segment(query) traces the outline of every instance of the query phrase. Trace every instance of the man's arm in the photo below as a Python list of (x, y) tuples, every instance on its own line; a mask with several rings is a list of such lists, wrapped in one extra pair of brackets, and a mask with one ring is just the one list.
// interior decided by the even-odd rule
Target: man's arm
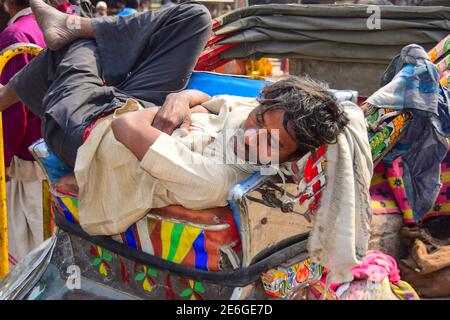
[(199, 105), (211, 99), (209, 95), (197, 90), (185, 90), (177, 93), (172, 93), (168, 95), (164, 104), (161, 108), (150, 108), (125, 114), (114, 120), (111, 125), (115, 138), (123, 144), (141, 161), (145, 154), (163, 131), (170, 134), (178, 127), (188, 130), (190, 125), (190, 116), (191, 112), (205, 112), (204, 108), (198, 108)]
[(115, 138), (125, 146), (141, 161), (148, 150), (158, 138), (162, 132), (151, 125), (156, 114), (159, 108), (154, 107), (138, 111), (127, 113), (112, 121), (111, 126)]
[(197, 90), (185, 90), (183, 91), (169, 94), (164, 103), (156, 115), (153, 122), (154, 127), (170, 135), (171, 135), (176, 128), (188, 130), (191, 122), (190, 109), (203, 103), (208, 101), (212, 98), (207, 94)]

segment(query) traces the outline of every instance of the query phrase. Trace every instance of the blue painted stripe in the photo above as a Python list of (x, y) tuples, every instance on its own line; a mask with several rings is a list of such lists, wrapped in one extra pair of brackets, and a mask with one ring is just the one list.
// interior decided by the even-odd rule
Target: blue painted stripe
[(202, 231), (198, 236), (196, 240), (194, 241), (193, 246), (195, 253), (195, 267), (198, 269), (208, 270), (208, 255), (205, 249), (205, 244), (204, 231)]
[(241, 239), (242, 239), (241, 228), (241, 223), (239, 214), (239, 210), (235, 201), (231, 200), (229, 200), (227, 201), (231, 208), (233, 212), (233, 216)]
[(270, 82), (261, 80), (257, 80), (241, 77), (218, 74), (203, 72), (193, 72), (186, 89), (197, 89), (212, 96), (225, 94), (239, 96), (254, 98), (258, 96), (260, 92), (266, 85), (270, 84)]
[(125, 234), (126, 242), (128, 246), (134, 248), (134, 249), (138, 249), (136, 241), (135, 236), (133, 229), (133, 225), (126, 230), (124, 234)]

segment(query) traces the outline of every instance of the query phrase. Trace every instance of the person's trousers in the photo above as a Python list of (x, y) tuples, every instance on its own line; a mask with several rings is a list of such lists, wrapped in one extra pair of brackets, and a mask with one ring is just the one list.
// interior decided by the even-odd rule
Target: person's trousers
[(9, 168), (7, 168), (7, 173), (10, 179), (6, 184), (6, 199), (8, 219), (8, 251), (12, 261), (19, 261), (25, 257), (29, 252), (43, 242), (43, 217), (42, 194), (42, 182), (44, 178), (42, 171), (37, 163), (33, 161), (27, 161), (14, 157)]
[(74, 167), (78, 147), (83, 143), (84, 131), (96, 117), (120, 107), (127, 98), (135, 98), (145, 107), (162, 104), (169, 93), (179, 91), (185, 88), (198, 58), (202, 51), (211, 33), (211, 17), (204, 5), (188, 2), (168, 9), (121, 17), (106, 17), (92, 20), (96, 40), (78, 40), (58, 51), (45, 50), (35, 58), (10, 81), (12, 89), (30, 110), (42, 119), (43, 136), (50, 149), (67, 165)]

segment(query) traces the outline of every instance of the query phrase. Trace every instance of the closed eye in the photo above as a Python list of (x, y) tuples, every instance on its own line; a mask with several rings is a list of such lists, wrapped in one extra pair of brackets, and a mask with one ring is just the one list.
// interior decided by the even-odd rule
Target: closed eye
[(256, 121), (258, 125), (260, 128), (264, 126), (264, 114), (261, 112), (257, 112), (256, 117)]

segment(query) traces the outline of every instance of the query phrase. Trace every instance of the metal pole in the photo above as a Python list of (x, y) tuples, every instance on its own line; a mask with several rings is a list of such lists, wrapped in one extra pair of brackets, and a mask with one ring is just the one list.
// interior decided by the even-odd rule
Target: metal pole
[(6, 196), (6, 177), (4, 157), (3, 133), (2, 118), (1, 111), (0, 113), (0, 280), (4, 278), (8, 274), (9, 270), (8, 257), (8, 234), (7, 219)]
[[(4, 157), (3, 130), (1, 111), (0, 113), (0, 280), (4, 278), (9, 272), (8, 253), (8, 229), (7, 218), (6, 195), (6, 177)], [(23, 54), (28, 54), (37, 55), (42, 50), (38, 45), (23, 43), (18, 43), (7, 47), (0, 54), (0, 75), (9, 60), (18, 55)]]
[(47, 180), (42, 181), (42, 192), (43, 214), (43, 230), (44, 240), (46, 240), (51, 237), (52, 233), (52, 231), (51, 220), (52, 220), (51, 213), (50, 188)]

